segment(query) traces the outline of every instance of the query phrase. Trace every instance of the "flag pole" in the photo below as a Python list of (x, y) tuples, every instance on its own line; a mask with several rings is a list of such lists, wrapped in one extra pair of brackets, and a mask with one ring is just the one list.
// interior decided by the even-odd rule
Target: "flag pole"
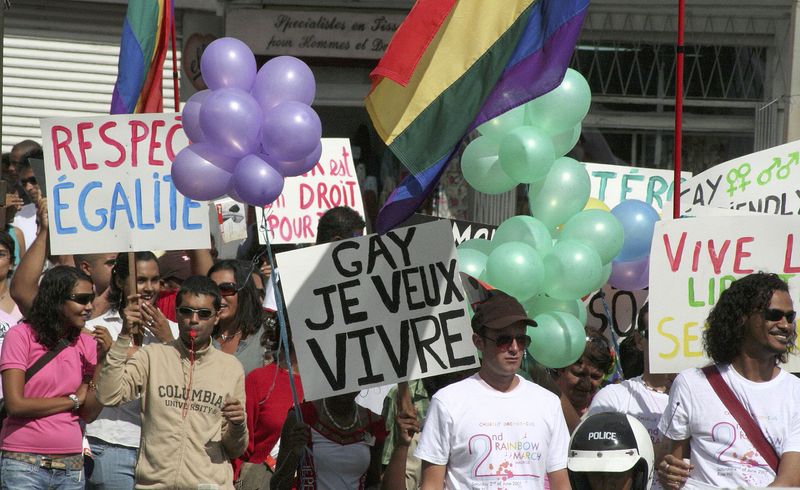
[(682, 119), (684, 58), (684, 30), (685, 0), (678, 0), (678, 27), (676, 53), (675, 107), (674, 159), (674, 168), (673, 213), (673, 219), (680, 218), (681, 174)]
[(172, 65), (173, 87), (175, 111), (180, 113), (180, 101), (177, 64), (176, 45), (175, 19), (174, 8), (174, 0), (168, 0), (170, 12), (170, 29), (172, 52)]

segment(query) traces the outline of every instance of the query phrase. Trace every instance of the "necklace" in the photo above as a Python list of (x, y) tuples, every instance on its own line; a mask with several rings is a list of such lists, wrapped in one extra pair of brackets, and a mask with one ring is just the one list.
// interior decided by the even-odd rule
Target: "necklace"
[(241, 330), (237, 330), (235, 333), (228, 335), (221, 333), (218, 335), (220, 343), (225, 343), (240, 335), (241, 335)]
[(642, 383), (644, 384), (645, 388), (649, 390), (657, 393), (666, 394), (668, 391), (667, 387), (655, 387), (651, 385), (646, 381), (642, 377)]
[(326, 399), (323, 399), (322, 402), (323, 411), (326, 416), (336, 428), (343, 432), (350, 431), (360, 423), (360, 419), (357, 406), (353, 401), (354, 413), (354, 417), (352, 422), (347, 426), (343, 426), (338, 423), (331, 414), (327, 406)]

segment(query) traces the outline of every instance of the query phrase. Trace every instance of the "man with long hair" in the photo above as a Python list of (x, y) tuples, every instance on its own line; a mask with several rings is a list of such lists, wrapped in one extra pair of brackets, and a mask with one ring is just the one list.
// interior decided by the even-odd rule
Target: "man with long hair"
[[(659, 479), (666, 488), (677, 488), (695, 485), (721, 487), (800, 487), (800, 381), (780, 367), (794, 347), (796, 338), (795, 313), (787, 284), (775, 274), (759, 272), (744, 277), (736, 281), (722, 294), (707, 320), (707, 328), (704, 334), (704, 348), (715, 364), (705, 369), (689, 369), (679, 373), (672, 386), (668, 404), (658, 428), (669, 440), (670, 450), (658, 466)], [(745, 434), (748, 418), (752, 418), (755, 429), (763, 434), (763, 438), (752, 437)], [(743, 408), (743, 425), (731, 414), (739, 403)], [(726, 384), (734, 396), (724, 403), (718, 393), (723, 391)], [(778, 457), (777, 472), (770, 466), (771, 453)], [(757, 443), (757, 439), (765, 439), (765, 444)]]

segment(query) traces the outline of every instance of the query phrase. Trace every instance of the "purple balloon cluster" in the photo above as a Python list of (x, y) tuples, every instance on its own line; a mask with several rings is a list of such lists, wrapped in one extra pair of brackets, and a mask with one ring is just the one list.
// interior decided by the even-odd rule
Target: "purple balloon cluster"
[(192, 199), (200, 201), (215, 199), (227, 194), (237, 201), (256, 206), (264, 206), (273, 202), (283, 190), (284, 178), (304, 174), (316, 165), (322, 153), (320, 118), (310, 106), (315, 96), (315, 79), (309, 67), (299, 59), (288, 56), (274, 57), (257, 71), (255, 56), (243, 42), (233, 38), (220, 38), (211, 43), (201, 56), (201, 73), (209, 89), (194, 94), (185, 104), (182, 113), (183, 130), (192, 143), (177, 154), (172, 165), (172, 179), (179, 192)]

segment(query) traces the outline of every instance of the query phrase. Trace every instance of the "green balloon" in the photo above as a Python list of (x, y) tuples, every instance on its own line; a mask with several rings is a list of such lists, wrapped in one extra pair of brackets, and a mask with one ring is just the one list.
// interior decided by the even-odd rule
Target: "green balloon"
[(476, 250), (483, 253), (484, 255), (488, 256), (491, 252), (493, 248), (493, 244), (492, 241), (478, 238), (479, 239), (472, 239), (466, 240), (457, 246), (457, 250), (467, 249), (471, 249)]
[(507, 134), (516, 128), (524, 124), (525, 106), (518, 106), (484, 123), (476, 128), (481, 135), (486, 137), (499, 143), (503, 138)]
[(565, 131), (552, 136), (551, 138), (555, 151), (556, 158), (566, 155), (575, 145), (581, 136), (582, 127), (580, 123), (574, 127)]
[(532, 341), (528, 351), (535, 360), (546, 367), (554, 369), (565, 367), (577, 361), (581, 356), (585, 348), (586, 336), (583, 324), (573, 315), (559, 311), (553, 311), (537, 315), (534, 319), (537, 323), (538, 327), (528, 327), (527, 334), (531, 337)]
[(525, 104), (525, 122), (543, 129), (551, 135), (555, 135), (573, 128), (582, 121), (588, 112), (591, 101), (591, 90), (588, 83), (582, 75), (573, 69), (567, 69), (564, 78), (559, 86), (547, 93)]
[(586, 307), (581, 299), (573, 300), (563, 300), (552, 298), (543, 294), (538, 294), (522, 304), (529, 318), (533, 318), (540, 314), (554, 311), (558, 311), (571, 314), (577, 317), (583, 325), (587, 318)]
[(544, 258), (545, 268), (547, 276), (544, 292), (553, 298), (566, 300), (571, 299), (577, 299), (593, 291), (600, 278), (603, 267), (598, 254), (591, 247), (577, 240), (558, 240), (554, 246), (553, 252)]
[(528, 195), (532, 215), (540, 220), (552, 231), (584, 208), (589, 198), (591, 187), (590, 178), (584, 166), (572, 158), (562, 157), (555, 161), (546, 178), (531, 185)]
[(478, 278), (483, 272), (486, 266), (487, 259), (487, 255), (475, 249), (463, 248), (457, 248), (458, 264), (459, 270), (473, 277)]
[(602, 266), (601, 272), (600, 276), (595, 284), (592, 289), (596, 291), (603, 288), (608, 281), (612, 272), (612, 266), (613, 262), (611, 262)]
[(549, 253), (553, 248), (551, 235), (546, 226), (539, 220), (530, 216), (524, 215), (518, 215), (507, 219), (498, 227), (492, 239), (494, 246), (505, 243), (515, 241), (526, 243), (538, 251), (543, 257)]
[(505, 292), (521, 301), (525, 301), (539, 292), (543, 286), (545, 275), (545, 271), (541, 256), (535, 249), (522, 242), (508, 242), (495, 247), (489, 256), (486, 265), (485, 280), (492, 286)]
[(497, 157), (498, 149), (497, 144), (487, 137), (479, 137), (468, 144), (461, 157), (461, 168), (464, 178), (470, 186), (480, 192), (488, 194), (501, 194), (514, 188), (518, 183), (507, 175), (503, 170)]
[(582, 211), (576, 214), (565, 223), (559, 238), (564, 240), (575, 239), (588, 245), (596, 251), (604, 265), (610, 263), (619, 253), (623, 244), (624, 234), (622, 225), (616, 217), (609, 212), (596, 209)]
[(500, 144), (498, 156), (502, 168), (508, 176), (521, 183), (531, 183), (544, 179), (547, 175), (555, 160), (555, 150), (548, 134), (542, 130), (531, 126), (522, 126), (513, 130), (504, 137)]

